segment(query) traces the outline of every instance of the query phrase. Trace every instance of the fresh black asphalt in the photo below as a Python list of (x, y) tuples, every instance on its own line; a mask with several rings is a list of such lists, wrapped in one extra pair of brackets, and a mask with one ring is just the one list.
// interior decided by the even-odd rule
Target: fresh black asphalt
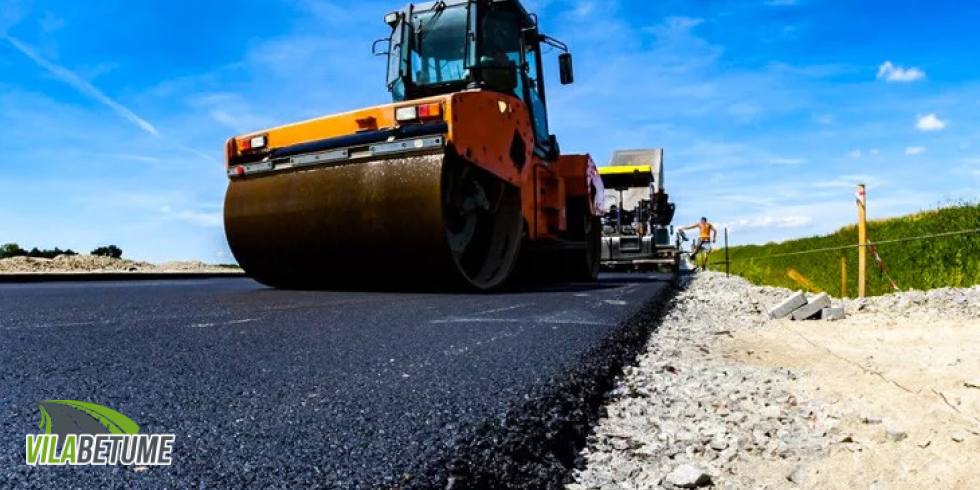
[[(279, 291), (265, 288), (248, 279), (0, 285), (0, 488), (448, 488), (546, 488), (560, 484), (555, 479), (572, 464), (614, 375), (641, 347), (673, 290), (670, 275), (601, 275), (599, 284), (562, 286), (489, 295)], [(140, 468), (121, 466), (26, 466), (25, 435), (40, 433), (38, 403), (49, 399), (86, 401), (117, 410), (138, 424), (142, 434), (175, 434), (172, 466)]]

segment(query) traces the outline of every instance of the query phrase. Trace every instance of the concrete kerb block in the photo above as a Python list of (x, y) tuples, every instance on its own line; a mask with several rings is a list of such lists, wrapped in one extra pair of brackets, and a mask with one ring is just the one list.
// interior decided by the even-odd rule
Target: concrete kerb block
[(768, 315), (770, 319), (779, 319), (788, 316), (798, 309), (806, 305), (807, 303), (807, 298), (804, 292), (800, 291), (769, 310)]
[(821, 319), (831, 321), (842, 320), (846, 318), (846, 316), (844, 308), (840, 306), (836, 307), (827, 307), (822, 309), (821, 315)]
[(824, 308), (828, 308), (832, 306), (830, 298), (826, 293), (821, 293), (817, 295), (805, 305), (793, 311), (792, 316), (793, 320), (803, 320), (819, 316)]

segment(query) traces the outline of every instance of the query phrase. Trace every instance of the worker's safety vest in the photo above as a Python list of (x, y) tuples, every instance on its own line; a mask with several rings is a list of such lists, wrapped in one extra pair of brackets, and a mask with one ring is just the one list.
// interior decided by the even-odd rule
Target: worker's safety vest
[(698, 227), (699, 229), (699, 238), (705, 239), (710, 238), (710, 224), (706, 223), (699, 223)]

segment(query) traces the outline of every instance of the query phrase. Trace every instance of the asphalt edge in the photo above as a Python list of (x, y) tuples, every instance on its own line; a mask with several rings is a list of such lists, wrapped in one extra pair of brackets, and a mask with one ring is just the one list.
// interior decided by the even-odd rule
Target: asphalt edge
[(437, 460), (428, 462), (424, 468), (405, 477), (401, 483), (383, 488), (401, 488), (406, 490), (451, 489), (562, 489), (566, 483), (571, 483), (572, 470), (583, 466), (584, 462), (579, 455), (593, 429), (605, 412), (606, 395), (612, 391), (626, 366), (635, 366), (647, 343), (673, 305), (673, 300), (691, 279), (677, 274), (635, 314), (623, 322), (618, 330), (584, 357), (577, 367), (551, 380), (546, 389), (532, 395), (531, 399), (522, 406), (509, 412), (503, 420), (485, 423), (477, 429), (476, 436), (458, 442)]
[(122, 271), (118, 272), (99, 272), (35, 273), (0, 273), (0, 284), (7, 283), (71, 282), (100, 281), (125, 281), (158, 280), (204, 279), (223, 278), (242, 278), (248, 276), (243, 272), (155, 272)]

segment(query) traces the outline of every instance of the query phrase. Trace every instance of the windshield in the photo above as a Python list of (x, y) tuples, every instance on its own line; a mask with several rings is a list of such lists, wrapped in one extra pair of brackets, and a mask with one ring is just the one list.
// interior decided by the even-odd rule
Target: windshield
[(423, 85), (459, 81), (463, 80), (466, 74), (465, 69), (467, 19), (465, 5), (438, 10), (416, 13), (412, 16), (411, 29), (410, 65), (412, 70), (412, 82), (417, 85)]
[(405, 99), (405, 87), (422, 87), (464, 81), (467, 76), (467, 26), (467, 4), (412, 13), (409, 22), (401, 24), (393, 31), (389, 62), (389, 78), (393, 96), (396, 101)]

